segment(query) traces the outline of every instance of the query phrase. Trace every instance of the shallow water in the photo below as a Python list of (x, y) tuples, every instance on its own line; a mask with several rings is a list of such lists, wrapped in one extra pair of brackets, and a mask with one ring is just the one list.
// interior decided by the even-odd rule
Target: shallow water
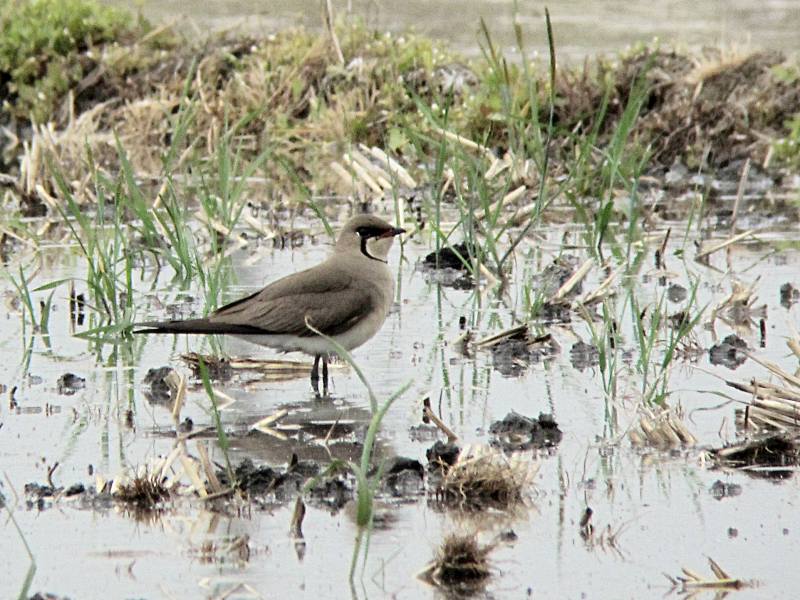
[[(694, 2), (686, 0), (667, 0), (656, 3), (640, 0), (621, 2), (593, 2), (585, 0), (563, 0), (556, 3), (518, 2), (518, 22), (522, 25), (527, 49), (547, 54), (547, 44), (544, 25), (544, 8), (549, 5), (559, 59), (577, 61), (600, 54), (613, 54), (632, 44), (656, 38), (664, 42), (697, 46), (735, 45), (741, 47), (777, 49), (792, 53), (797, 53), (797, 32), (800, 27), (800, 10), (793, 0), (773, 0), (762, 4), (746, 0)], [(352, 14), (378, 30), (400, 32), (410, 28), (435, 38), (449, 40), (454, 48), (468, 56), (480, 54), (479, 19), (485, 20), (497, 45), (509, 51), (516, 47), (514, 36), (514, 2), (510, 0), (476, 1), (424, 0), (390, 3), (372, 0), (356, 0), (345, 2), (331, 2), (337, 15)], [(140, 6), (147, 17), (159, 23), (186, 16), (201, 30), (232, 30), (260, 35), (299, 25), (319, 29), (322, 22), (320, 3), (316, 0), (273, 1), (247, 0), (206, 2), (199, 12), (196, 3), (183, 1), (165, 3), (152, 0), (139, 0), (134, 6)], [(134, 4), (127, 0), (103, 0), (107, 3), (130, 8)]]
[[(490, 554), (495, 574), (486, 592), (497, 598), (653, 597), (665, 595), (671, 587), (663, 573), (676, 576), (684, 566), (710, 577), (705, 556), (711, 556), (734, 576), (758, 582), (756, 587), (737, 592), (737, 598), (794, 598), (800, 576), (779, 558), (796, 550), (798, 485), (795, 477), (778, 483), (709, 468), (701, 451), (656, 452), (633, 449), (625, 434), (635, 418), (637, 379), (622, 377), (617, 403), (606, 402), (597, 368), (575, 369), (568, 351), (577, 340), (591, 342), (586, 325), (573, 314), (573, 324), (545, 326), (562, 350), (508, 378), (493, 368), (490, 352), (464, 357), (449, 343), (459, 335), (458, 320), (463, 315), (478, 337), (499, 331), (522, 316), (521, 286), (557, 254), (566, 229), (555, 227), (538, 232), (543, 241), (518, 255), (514, 284), (504, 304), (492, 295), (443, 287), (417, 265), (431, 247), (424, 235), (393, 251), (390, 262), (397, 275), (399, 302), (378, 336), (353, 354), (381, 399), (411, 380), (413, 385), (389, 411), (381, 432), (381, 453), (424, 459), (432, 439), (419, 440), (410, 430), (420, 424), (421, 398), (430, 395), (434, 409), (465, 443), (486, 442), (489, 424), (513, 410), (529, 416), (552, 412), (565, 435), (558, 448), (541, 458), (528, 506), (510, 515), (492, 512), (473, 515), (442, 509), (426, 497), (379, 501), (388, 518), (373, 532), (363, 578), (350, 590), (347, 576), (356, 528), (351, 505), (337, 512), (309, 506), (303, 527), (307, 546), (301, 559), (288, 533), (293, 503), (257, 508), (232, 516), (208, 512), (199, 501), (182, 500), (161, 518), (140, 522), (116, 507), (90, 511), (65, 498), (43, 511), (14, 500), (27, 482), (45, 483), (48, 467), (60, 463), (52, 478), (57, 485), (94, 482), (87, 468), (108, 478), (170, 451), (172, 421), (168, 410), (145, 400), (142, 379), (149, 368), (170, 365), (189, 375), (178, 355), (187, 351), (209, 351), (208, 339), (167, 336), (139, 338), (118, 361), (107, 344), (98, 355), (86, 342), (71, 336), (65, 287), (55, 292), (48, 349), (41, 337), (25, 338), (9, 282), (1, 285), (10, 310), (2, 330), (0, 381), (15, 392), (16, 408), (0, 403), (1, 488), (37, 561), (32, 589), (80, 598), (103, 597), (214, 597), (245, 583), (265, 597), (290, 594), (308, 597), (439, 597), (440, 593), (415, 579), (449, 531), (479, 529), (484, 540), (511, 528), (518, 538)], [(758, 328), (738, 332), (759, 355), (792, 370), (797, 360), (788, 356), (784, 338), (798, 315), (779, 304), (779, 285), (796, 280), (800, 261), (798, 229), (763, 226), (768, 245), (743, 243), (713, 256), (710, 267), (676, 257), (673, 250), (683, 246), (681, 224), (674, 222), (664, 282), (651, 273), (652, 247), (633, 283), (642, 303), (661, 297), (670, 282), (688, 286), (688, 275), (699, 277), (698, 305), (715, 304), (729, 293), (732, 279), (758, 283), (759, 303), (767, 303), (767, 345), (760, 350)], [(293, 453), (320, 458), (325, 455), (319, 441), (283, 441), (261, 434), (243, 435), (249, 425), (285, 406), (292, 411), (287, 420), (365, 424), (369, 416), (368, 398), (354, 373), (338, 367), (333, 370), (333, 401), (314, 401), (306, 378), (274, 382), (250, 374), (218, 387), (238, 400), (221, 414), (232, 439), (231, 458), (285, 465)], [(707, 351), (693, 364), (679, 361), (672, 375), (670, 403), (685, 408), (688, 427), (704, 447), (735, 439), (734, 405), (712, 392), (738, 397), (720, 378), (743, 380), (766, 373), (750, 360), (735, 371), (709, 364)], [(232, 256), (238, 283), (226, 292), (231, 299), (281, 275), (318, 262), (328, 250), (323, 233), (299, 248), (280, 250), (256, 242)], [(12, 524), (5, 522), (1, 543), (0, 597), (14, 597), (21, 587), (29, 562)], [(64, 277), (85, 274), (74, 248), (52, 247), (43, 251), (42, 267), (31, 287)], [(201, 558), (203, 543), (222, 544), (241, 534), (249, 535), (249, 561), (219, 552), (215, 561)], [(212, 424), (204, 391), (192, 380), (183, 416), (192, 417), (197, 428)], [(159, 278), (144, 317), (163, 316), (165, 305), (181, 295)], [(56, 379), (67, 371), (86, 378), (86, 388), (70, 396), (57, 394)], [(741, 485), (741, 495), (717, 501), (709, 491), (715, 480)], [(226, 354), (273, 356), (244, 342), (223, 341)], [(585, 541), (578, 523), (587, 505), (593, 509), (594, 540)], [(623, 323), (623, 347), (637, 355), (629, 320)], [(698, 324), (695, 334), (703, 349), (712, 345), (711, 333)], [(595, 269), (584, 284), (584, 290), (594, 289), (603, 276)], [(150, 289), (153, 273), (145, 271), (138, 289)], [(717, 323), (719, 339), (733, 331)], [(255, 597), (240, 589), (230, 597)], [(573, 230), (565, 240), (580, 242)], [(32, 343), (29, 365), (23, 358)], [(681, 306), (669, 303), (670, 314)]]

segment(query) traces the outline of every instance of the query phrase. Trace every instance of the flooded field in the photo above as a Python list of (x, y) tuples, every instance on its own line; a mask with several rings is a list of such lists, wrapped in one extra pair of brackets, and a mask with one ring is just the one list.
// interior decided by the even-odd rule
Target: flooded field
[[(344, 476), (342, 489), (308, 500), (301, 545), (289, 532), (297, 493), (286, 485), (252, 502), (211, 503), (189, 495), (175, 497), (156, 512), (139, 512), (109, 497), (64, 491), (76, 484), (94, 487), (98, 475), (110, 480), (171, 453), (176, 439), (172, 413), (144, 381), (148, 370), (168, 366), (188, 377), (188, 397), (180, 419), (190, 418), (198, 435), (187, 443), (193, 455), (197, 440), (210, 441), (211, 460), (222, 466), (208, 397), (180, 355), (214, 351), (220, 343), (226, 356), (264, 358), (273, 354), (242, 342), (183, 336), (141, 337), (98, 345), (72, 337), (67, 287), (55, 288), (47, 336), (23, 326), (15, 290), (6, 283), (3, 291), (9, 310), (3, 330), (2, 380), (7, 400), (0, 410), (4, 479), (2, 489), (37, 563), (32, 588), (72, 598), (95, 597), (101, 584), (107, 597), (267, 597), (290, 594), (312, 597), (438, 597), (440, 593), (417, 578), (448, 533), (477, 531), (480, 542), (497, 544), (489, 555), (491, 577), (481, 593), (496, 597), (600, 597), (665, 596), (684, 566), (713, 580), (707, 557), (752, 586), (737, 592), (739, 598), (793, 597), (798, 578), (776, 556), (791, 555), (795, 546), (798, 486), (792, 469), (768, 475), (716, 468), (706, 451), (737, 439), (734, 410), (749, 399), (724, 383), (765, 377), (765, 368), (751, 360), (710, 361), (709, 347), (735, 332), (753, 354), (793, 371), (797, 362), (785, 346), (796, 322), (796, 311), (779, 288), (796, 280), (800, 259), (797, 228), (755, 219), (757, 234), (712, 255), (707, 265), (698, 263), (683, 234), (723, 241), (713, 214), (698, 223), (665, 222), (637, 249), (638, 267), (616, 279), (620, 370), (616, 400), (606, 395), (590, 328), (576, 312), (565, 323), (534, 319), (531, 331), (553, 336), (545, 352), (535, 346), (513, 357), (456, 341), (466, 328), (475, 341), (525, 321), (525, 287), (545, 285), (541, 273), (556, 257), (570, 254), (578, 265), (588, 258), (577, 227), (553, 226), (536, 232), (537, 244), (520, 247), (510, 286), (502, 297), (484, 282), (475, 290), (449, 287), (448, 278), (421, 265), (434, 245), (425, 230), (408, 239), (389, 258), (397, 279), (397, 304), (379, 335), (353, 355), (381, 401), (410, 381), (410, 386), (386, 414), (378, 441), (380, 457), (406, 456), (427, 465), (426, 451), (443, 434), (422, 421), (422, 398), (430, 398), (433, 410), (464, 444), (489, 444), (491, 424), (512, 412), (530, 416), (552, 415), (564, 436), (553, 448), (516, 451), (539, 468), (514, 509), (469, 510), (442, 504), (432, 486), (414, 477), (379, 491), (367, 558), (351, 589), (346, 581), (356, 534), (352, 477)], [(371, 412), (364, 387), (347, 365), (336, 365), (330, 399), (313, 396), (305, 372), (285, 380), (246, 370), (213, 385), (236, 401), (220, 410), (231, 462), (286, 468), (293, 456), (328, 463), (327, 443), (333, 456), (356, 459)], [(641, 378), (632, 374), (642, 352), (624, 296), (631, 293), (643, 307), (660, 305), (669, 314), (706, 307), (682, 358), (669, 368), (666, 403), (680, 409), (697, 446), (665, 449), (633, 446), (628, 435), (642, 416)], [(260, 287), (266, 281), (319, 262), (329, 250), (324, 231), (313, 220), (300, 219), (293, 245), (254, 239), (231, 254), (232, 283), (224, 293), (230, 299)], [(170, 286), (170, 274), (145, 268), (135, 274), (137, 289), (150, 290), (138, 315), (190, 314), (203, 291)], [(74, 244), (43, 245), (32, 287), (74, 276), (78, 294), (86, 274)], [(7, 526), (0, 596), (13, 597), (23, 584), (29, 563), (22, 540)], [(708, 329), (710, 309), (724, 300), (736, 284), (754, 285), (753, 322), (718, 317), (713, 332)], [(250, 429), (256, 422), (281, 410), (287, 411), (272, 435)], [(583, 283), (583, 294), (596, 290), (607, 273), (593, 267)], [(56, 497), (24, 492), (30, 482), (59, 487)], [(655, 269), (654, 251), (663, 251), (664, 267)], [(666, 247), (660, 248), (667, 226), (673, 229)], [(694, 304), (682, 291), (696, 288)]]
[[(517, 2), (517, 20), (526, 31), (538, 31), (546, 5), (550, 8), (556, 32), (560, 40), (559, 54), (562, 59), (577, 62), (603, 54), (614, 54), (626, 46), (655, 39), (668, 43), (693, 46), (740, 45), (781, 50), (791, 53), (797, 52), (797, 30), (800, 25), (800, 12), (792, 0), (773, 0), (764, 5), (745, 0), (697, 3), (684, 0), (669, 0), (655, 4), (642, 0), (624, 2), (594, 2), (583, 0), (563, 0), (557, 3)], [(501, 48), (515, 48), (513, 29), (515, 10), (513, 0), (474, 1), (470, 2), (447, 0), (414, 0), (397, 4), (368, 0), (332, 2), (336, 14), (362, 18), (369, 26), (382, 31), (402, 32), (410, 28), (436, 39), (445, 40), (462, 54), (472, 57), (480, 55), (480, 19), (485, 20)], [(152, 0), (141, 0), (137, 4), (146, 16), (158, 22), (188, 18), (193, 24), (188, 30), (229, 30), (254, 35), (300, 25), (318, 30), (322, 28), (322, 12), (319, 3), (313, 0), (278, 1), (240, 0), (233, 2), (220, 1), (206, 4), (201, 14), (191, 2), (156, 2)], [(527, 47), (546, 55), (547, 44), (545, 36), (530, 36)], [(103, 0), (108, 4), (130, 8), (129, 0)], [(458, 26), (453, 26), (454, 9), (458, 15)]]
[[(526, 4), (519, 33), (510, 20), (490, 23), (479, 37), (487, 52), (473, 61), (427, 37), (385, 32), (382, 3), (357, 7), (329, 29), (286, 30), (252, 39), (244, 29), (191, 41), (180, 31), (80, 0), (40, 0), (6, 12), (0, 55), (3, 149), (0, 155), (0, 288), (7, 312), (0, 336), (0, 506), (3, 517), (0, 598), (452, 598), (621, 598), (678, 597), (795, 598), (800, 578), (788, 565), (796, 547), (800, 448), (797, 307), (800, 300), (800, 66), (776, 49), (796, 18), (789, 3), (770, 3), (771, 11), (671, 2), (656, 7), (675, 19), (659, 19), (645, 3), (628, 5), (631, 22), (677, 23), (689, 40), (721, 13), (720, 39), (741, 23), (770, 38), (773, 49), (752, 51), (736, 44), (693, 50), (651, 44), (569, 67), (569, 61), (624, 42), (582, 35), (587, 23), (605, 21), (580, 3), (565, 3), (551, 21)], [(396, 240), (387, 262), (396, 289), (390, 312), (378, 334), (351, 354), (336, 351), (327, 392), (312, 389), (310, 357), (273, 351), (219, 335), (138, 335), (145, 322), (201, 317), (284, 276), (321, 263), (349, 217), (366, 211), (388, 221), (350, 229), (349, 251), (388, 289), (387, 271), (365, 259), (375, 238)], [(398, 28), (418, 20), (422, 4), (411, 3), (398, 19)], [(389, 293), (376, 294), (353, 310), (387, 306)], [(272, 6), (271, 27), (299, 8)], [(453, 27), (445, 4), (442, 19), (430, 19), (431, 31)], [(550, 48), (529, 62), (528, 48)], [(351, 16), (365, 10), (366, 26)]]

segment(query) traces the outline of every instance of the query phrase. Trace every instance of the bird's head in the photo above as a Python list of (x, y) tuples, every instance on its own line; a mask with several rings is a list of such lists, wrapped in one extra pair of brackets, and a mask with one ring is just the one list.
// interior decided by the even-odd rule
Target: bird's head
[(385, 262), (392, 245), (395, 236), (406, 232), (402, 229), (396, 228), (380, 218), (370, 215), (357, 215), (349, 220), (343, 227), (336, 244), (337, 250), (352, 252), (359, 252), (368, 258)]

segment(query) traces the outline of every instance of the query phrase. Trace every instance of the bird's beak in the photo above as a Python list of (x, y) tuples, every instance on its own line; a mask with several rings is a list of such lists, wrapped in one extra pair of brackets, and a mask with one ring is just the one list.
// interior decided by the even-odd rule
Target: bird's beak
[(393, 228), (386, 231), (378, 237), (381, 238), (389, 238), (394, 237), (401, 234), (406, 233), (406, 230), (401, 228)]

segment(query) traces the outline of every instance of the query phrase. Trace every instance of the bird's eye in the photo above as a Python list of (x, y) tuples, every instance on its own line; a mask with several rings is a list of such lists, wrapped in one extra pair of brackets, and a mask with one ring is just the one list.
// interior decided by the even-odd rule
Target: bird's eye
[(370, 226), (362, 226), (356, 229), (356, 233), (363, 239), (367, 239), (375, 237), (378, 237), (384, 232), (378, 228)]

